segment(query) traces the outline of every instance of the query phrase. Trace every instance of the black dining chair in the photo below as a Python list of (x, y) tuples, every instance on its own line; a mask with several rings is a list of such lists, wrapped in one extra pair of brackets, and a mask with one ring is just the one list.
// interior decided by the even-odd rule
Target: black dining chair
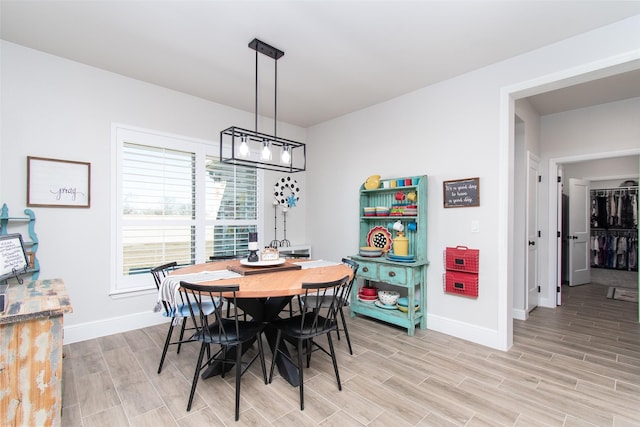
[[(228, 364), (235, 365), (236, 376), (235, 381), (236, 394), (235, 399), (235, 420), (239, 420), (240, 388), (242, 376), (258, 357), (260, 360), (264, 381), (267, 385), (267, 380), (262, 339), (262, 332), (264, 325), (260, 322), (244, 321), (238, 320), (238, 311), (236, 301), (236, 294), (239, 289), (239, 285), (226, 285), (220, 286), (200, 285), (181, 281), (180, 285), (184, 292), (191, 311), (191, 317), (196, 329), (195, 334), (190, 339), (202, 342), (195, 370), (190, 394), (186, 411), (190, 411), (201, 370), (206, 368), (215, 363), (220, 364), (221, 368), (220, 373), (223, 378)], [(203, 306), (207, 300), (222, 300), (223, 297), (231, 301), (233, 305), (231, 316), (223, 317), (222, 304), (217, 305), (212, 315), (204, 315)], [(258, 345), (258, 353), (243, 361), (243, 344), (256, 340)], [(212, 356), (211, 351), (211, 345), (216, 345), (220, 348)], [(204, 361), (205, 351), (208, 357)], [(199, 310), (193, 309), (194, 304)]]
[[(344, 286), (340, 288), (336, 306), (342, 325), (341, 329), (338, 324), (336, 331), (338, 339), (340, 341), (340, 331), (343, 331), (347, 342), (350, 354), (353, 355), (352, 347), (349, 334), (345, 315), (343, 309), (348, 306), (352, 287), (356, 279), (356, 274), (359, 268), (359, 263), (347, 258), (342, 258), (342, 263), (346, 264), (352, 269), (353, 273), (352, 279), (346, 282)], [(326, 296), (309, 295), (308, 297), (300, 297), (300, 303), (304, 305), (306, 301), (313, 306), (317, 304), (316, 299), (320, 298), (323, 300), (319, 303), (323, 306), (331, 304), (333, 298)]]
[[(297, 342), (297, 367), (299, 378), (300, 409), (304, 410), (304, 372), (303, 358), (306, 358), (307, 367), (310, 366), (311, 353), (320, 350), (331, 357), (339, 390), (342, 390), (335, 351), (330, 333), (337, 329), (337, 322), (336, 318), (339, 290), (350, 279), (347, 275), (344, 278), (334, 281), (318, 283), (303, 283), (301, 288), (305, 290), (304, 297), (306, 298), (313, 294), (323, 298), (315, 298), (313, 305), (310, 299), (306, 299), (307, 303), (302, 305), (300, 314), (289, 318), (277, 320), (271, 323), (277, 328), (277, 334), (269, 377), (269, 383), (271, 383), (277, 357), (284, 357), (288, 359), (295, 365), (295, 361), (285, 352), (281, 350), (280, 345), (283, 338)], [(328, 350), (314, 339), (323, 335), (327, 337)]]
[[(282, 258), (289, 259), (309, 259), (311, 254), (307, 253), (284, 252), (281, 252), (280, 254)], [(290, 318), (294, 314), (293, 303), (294, 297), (297, 301), (299, 307), (301, 304), (301, 300), (300, 296), (296, 296), (291, 298), (287, 305)]]
[[(183, 294), (178, 292), (180, 300), (175, 302), (173, 306), (167, 301), (161, 301), (163, 308), (163, 316), (171, 319), (165, 341), (161, 358), (157, 372), (160, 374), (170, 345), (177, 345), (177, 353), (179, 353), (182, 343), (191, 342), (191, 339), (184, 339), (185, 330), (190, 330), (194, 328), (186, 328), (187, 321), (191, 314), (189, 306), (183, 298)], [(177, 262), (171, 262), (151, 269), (151, 273), (154, 279), (156, 286), (159, 292), (164, 280), (177, 266)], [(211, 300), (203, 302), (202, 308), (207, 315), (212, 313), (214, 309), (214, 302)], [(172, 336), (175, 326), (180, 323), (180, 332), (178, 340), (172, 341)], [(197, 309), (199, 307), (192, 307)]]
[[(209, 257), (209, 261), (214, 262), (229, 260), (236, 260), (248, 257), (248, 253), (235, 253), (237, 254), (225, 255), (214, 255)], [(230, 317), (231, 309), (231, 303), (227, 300), (225, 300), (226, 306), (227, 307), (226, 312), (227, 317)], [(246, 313), (243, 313), (243, 320), (247, 321), (247, 317)]]

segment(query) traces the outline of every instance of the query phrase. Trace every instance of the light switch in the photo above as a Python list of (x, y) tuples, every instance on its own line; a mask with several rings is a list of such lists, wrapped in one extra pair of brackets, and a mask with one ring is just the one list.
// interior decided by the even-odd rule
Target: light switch
[(472, 220), (471, 223), (471, 232), (474, 233), (479, 233), (480, 229), (479, 222), (478, 220)]

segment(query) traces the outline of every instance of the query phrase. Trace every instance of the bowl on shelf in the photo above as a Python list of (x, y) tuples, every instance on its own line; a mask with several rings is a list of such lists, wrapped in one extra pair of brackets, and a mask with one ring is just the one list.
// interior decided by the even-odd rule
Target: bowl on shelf
[(405, 216), (416, 216), (417, 214), (417, 205), (408, 205), (404, 207), (403, 214)]
[(359, 252), (360, 256), (367, 257), (377, 257), (382, 256), (382, 249), (380, 248), (374, 247), (370, 247), (366, 246), (368, 247), (361, 247)]
[(390, 208), (388, 207), (376, 207), (375, 210), (376, 212), (376, 216), (389, 216), (390, 212)]
[(375, 297), (378, 291), (379, 290), (375, 287), (362, 287), (360, 290), (359, 294), (362, 296), (371, 297)]
[[(408, 311), (408, 307), (409, 303), (408, 297), (402, 297), (397, 300), (397, 306), (399, 310), (405, 313), (409, 312)], [(419, 300), (415, 298), (414, 303), (414, 310), (418, 310), (419, 306)]]
[(376, 216), (376, 207), (365, 207), (363, 208), (364, 212), (364, 216)]
[[(404, 313), (408, 313), (408, 307), (399, 305), (400, 304), (396, 304), (397, 309)], [(414, 311), (417, 311), (419, 307), (417, 304), (414, 309)]]
[(378, 293), (378, 298), (382, 304), (387, 305), (395, 305), (400, 296), (399, 292), (395, 291), (385, 290), (379, 290)]

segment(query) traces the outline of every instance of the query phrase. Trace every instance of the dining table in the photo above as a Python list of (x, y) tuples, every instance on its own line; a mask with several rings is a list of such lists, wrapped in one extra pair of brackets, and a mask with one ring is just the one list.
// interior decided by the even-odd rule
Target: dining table
[[(240, 286), (236, 296), (237, 306), (250, 316), (252, 321), (265, 323), (264, 335), (269, 343), (272, 354), (276, 355), (275, 349), (277, 330), (271, 323), (279, 318), (282, 313), (290, 314), (283, 310), (295, 295), (305, 294), (302, 283), (316, 283), (338, 280), (347, 276), (353, 278), (353, 270), (345, 263), (322, 260), (297, 260), (287, 259), (279, 265), (263, 265), (259, 262), (253, 266), (245, 260), (227, 260), (197, 264), (177, 269), (167, 277), (171, 280), (193, 281), (201, 285), (219, 286), (232, 284)], [(276, 364), (282, 377), (294, 386), (300, 385), (297, 367), (285, 357), (277, 356)], [(202, 378), (208, 378), (221, 373), (221, 364), (212, 364), (202, 373)], [(282, 351), (288, 354), (287, 343), (283, 340), (279, 346)], [(254, 343), (249, 343), (241, 348), (243, 352), (248, 350)], [(233, 368), (227, 364), (227, 369)]]

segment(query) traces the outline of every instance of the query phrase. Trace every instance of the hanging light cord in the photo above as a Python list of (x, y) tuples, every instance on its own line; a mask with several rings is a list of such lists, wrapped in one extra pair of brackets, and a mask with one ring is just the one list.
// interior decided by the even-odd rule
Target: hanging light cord
[(255, 131), (257, 134), (258, 128), (258, 52), (256, 49), (255, 58)]
[(277, 137), (277, 89), (278, 85), (277, 64), (277, 60), (278, 59), (274, 60), (274, 71), (275, 69), (274, 79), (275, 83), (274, 88), (275, 86), (274, 93), (274, 137), (278, 138)]

